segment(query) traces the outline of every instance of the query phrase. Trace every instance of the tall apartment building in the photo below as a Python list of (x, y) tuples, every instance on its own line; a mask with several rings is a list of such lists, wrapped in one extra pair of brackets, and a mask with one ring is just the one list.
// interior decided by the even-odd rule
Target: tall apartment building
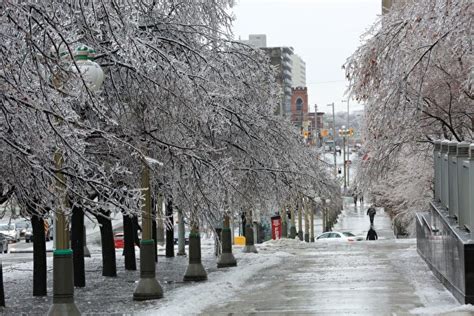
[(243, 40), (239, 39), (239, 42), (243, 43), (256, 48), (262, 48), (267, 47), (266, 35), (264, 34), (250, 34), (248, 40)]
[(270, 59), (270, 63), (275, 66), (277, 70), (276, 79), (277, 83), (281, 86), (282, 93), (281, 98), (281, 103), (278, 112), (286, 115), (290, 112), (291, 102), (292, 73), (292, 62), (291, 57), (293, 54), (293, 48), (289, 47), (267, 47), (262, 49), (266, 52)]
[(306, 87), (306, 65), (302, 58), (298, 55), (293, 53), (292, 58), (292, 87)]
[(265, 34), (250, 34), (248, 40), (243, 40), (239, 39), (239, 42), (264, 50), (270, 59), (271, 64), (276, 67), (278, 71), (276, 75), (276, 82), (280, 85), (282, 94), (281, 97), (281, 101), (277, 110), (278, 114), (282, 113), (287, 116), (290, 111), (291, 101), (292, 73), (292, 65), (293, 47), (267, 47), (266, 36)]

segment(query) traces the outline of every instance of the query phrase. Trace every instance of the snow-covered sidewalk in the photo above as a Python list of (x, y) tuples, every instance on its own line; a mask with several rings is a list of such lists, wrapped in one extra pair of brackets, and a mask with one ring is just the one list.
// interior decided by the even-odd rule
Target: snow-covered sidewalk
[[(163, 288), (165, 297), (159, 300), (142, 302), (133, 301), (133, 292), (139, 277), (139, 271), (125, 271), (122, 250), (116, 250), (117, 266), (117, 277), (105, 277), (101, 276), (102, 268), (102, 260), (100, 250), (97, 246), (91, 245), (92, 258), (85, 258), (86, 270), (86, 288), (75, 288), (75, 302), (81, 312), (85, 314), (95, 313), (106, 314), (116, 313), (120, 314), (129, 313), (148, 315), (186, 315), (191, 311), (198, 312), (221, 302), (225, 303), (241, 288), (246, 281), (262, 270), (276, 265), (289, 254), (285, 252), (271, 250), (267, 251), (265, 246), (256, 246), (263, 249), (260, 254), (241, 254), (241, 247), (234, 247), (234, 252), (238, 262), (238, 266), (233, 268), (217, 269), (212, 240), (203, 240), (202, 244), (203, 264), (208, 272), (208, 281), (200, 283), (181, 282), (188, 262), (188, 257), (165, 258), (161, 249), (157, 267), (157, 277)], [(23, 313), (27, 315), (45, 315), (52, 303), (52, 257), (48, 257), (47, 261), (48, 271), (48, 297), (32, 297), (32, 277), (33, 263), (29, 262), (11, 265), (3, 269), (6, 300), (6, 308), (0, 308), (0, 315), (18, 315)], [(139, 268), (139, 250), (137, 250), (137, 268)]]
[[(132, 296), (140, 271), (124, 271), (121, 250), (116, 252), (118, 277), (101, 277), (101, 256), (98, 248), (93, 249), (92, 258), (86, 258), (87, 287), (75, 291), (76, 304), (83, 314), (130, 314), (147, 315), (246, 314), (258, 312), (273, 314), (321, 314), (340, 315), (350, 313), (356, 315), (379, 315), (402, 314), (431, 315), (468, 315), (474, 311), (471, 305), (460, 305), (448, 291), (438, 282), (416, 251), (416, 239), (334, 243), (321, 241), (314, 243), (306, 243), (296, 240), (282, 239), (257, 245), (259, 254), (243, 254), (240, 247), (234, 247), (234, 253), (238, 261), (238, 266), (233, 268), (217, 269), (211, 240), (203, 240), (203, 264), (208, 272), (208, 282), (181, 282), (189, 259), (185, 257), (166, 258), (160, 255), (157, 267), (157, 276), (164, 290), (164, 299), (142, 302), (133, 301)], [(7, 307), (0, 310), (3, 315), (44, 315), (52, 302), (52, 258), (48, 258), (48, 297), (32, 298), (32, 262), (12, 265), (4, 269), (4, 277)]]
[(190, 284), (189, 286), (181, 287), (166, 293), (164, 300), (158, 303), (156, 307), (144, 310), (141, 315), (188, 315), (197, 314), (212, 306), (218, 306), (226, 303), (244, 288), (245, 284), (255, 275), (260, 271), (275, 266), (280, 263), (282, 259), (292, 255), (285, 252), (279, 252), (252, 254), (254, 253), (244, 254), (239, 251), (234, 255), (238, 261), (238, 267), (221, 269), (211, 274), (207, 282)]

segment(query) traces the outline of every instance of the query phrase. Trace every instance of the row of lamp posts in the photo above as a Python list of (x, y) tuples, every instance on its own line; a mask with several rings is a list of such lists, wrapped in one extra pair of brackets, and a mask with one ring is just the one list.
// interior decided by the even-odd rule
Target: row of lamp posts
[[(81, 315), (74, 301), (73, 264), (69, 238), (69, 221), (63, 209), (59, 208), (55, 213), (55, 233), (56, 247), (53, 253), (53, 303), (47, 315)], [(140, 279), (133, 294), (134, 300), (145, 300), (161, 298), (164, 294), (161, 286), (156, 279), (154, 253), (155, 244), (152, 235), (152, 224), (150, 178), (150, 171), (148, 166), (144, 165), (142, 173), (142, 185), (145, 197), (142, 207), (142, 213), (143, 237), (140, 243)], [(96, 91), (101, 88), (104, 77), (103, 71), (93, 59), (94, 50), (86, 46), (80, 46), (75, 52), (75, 64), (71, 70), (80, 72), (88, 88), (92, 91)], [(201, 262), (199, 229), (198, 225), (193, 225), (190, 236), (189, 265), (184, 278), (191, 279), (201, 278), (207, 273), (202, 273), (203, 268)], [(218, 267), (228, 267), (238, 265), (232, 253), (232, 239), (228, 215), (224, 219), (224, 226), (222, 232), (222, 253), (218, 262)], [(313, 211), (305, 213), (305, 233), (303, 234), (302, 220), (303, 216), (303, 206), (306, 210), (310, 209), (308, 204), (297, 205), (298, 213), (299, 239), (314, 242), (314, 216)], [(60, 194), (65, 192), (65, 176), (60, 172), (63, 162), (63, 156), (59, 148), (54, 156), (57, 172), (57, 182), (56, 189)], [(246, 245), (243, 252), (256, 252), (253, 237), (253, 231), (250, 220), (246, 228)], [(295, 238), (297, 234), (296, 229), (294, 208), (291, 208), (290, 238)], [(286, 213), (283, 226), (285, 230), (284, 236), (287, 236)], [(324, 218), (326, 219), (327, 210), (323, 208)], [(330, 200), (324, 200), (323, 204), (327, 204)], [(317, 197), (316, 202), (320, 203), (321, 199)], [(326, 220), (323, 220), (325, 228), (326, 230)], [(68, 54), (59, 54), (66, 57)]]
[[(288, 206), (290, 219), (288, 220), (286, 209), (283, 209), (280, 217), (282, 218), (281, 228), (282, 232), (281, 237), (293, 239), (297, 238), (303, 241), (310, 242), (314, 242), (315, 238), (314, 231), (314, 211), (311, 206), (311, 204), (307, 199), (303, 199), (303, 203), (297, 203), (295, 207)], [(319, 197), (315, 197), (314, 202), (322, 208), (322, 215), (323, 233), (331, 228), (331, 218), (328, 207), (331, 201), (330, 199), (322, 199)], [(296, 225), (296, 212), (298, 215), (298, 231)], [(303, 229), (303, 217), (304, 219), (304, 232)]]
[[(73, 262), (72, 252), (69, 239), (69, 218), (61, 207), (55, 213), (55, 248), (53, 254), (53, 303), (49, 310), (47, 315), (81, 315), (74, 301)], [(154, 254), (155, 242), (152, 236), (152, 224), (150, 170), (148, 166), (144, 163), (142, 171), (142, 187), (144, 191), (144, 200), (142, 204), (142, 239), (140, 243), (140, 279), (133, 294), (134, 300), (144, 300), (157, 299), (163, 297), (163, 290), (156, 278), (156, 270)], [(74, 57), (75, 64), (71, 63), (72, 71), (80, 73), (89, 90), (96, 91), (101, 88), (104, 77), (102, 69), (93, 59), (95, 51), (91, 48), (86, 46), (81, 46), (76, 49)], [(204, 280), (208, 278), (201, 261), (199, 226), (196, 221), (192, 225), (192, 230), (190, 235), (189, 258), (188, 268), (184, 276), (184, 280)], [(218, 262), (218, 268), (236, 266), (237, 263), (232, 253), (232, 239), (228, 214), (224, 219), (224, 227), (222, 231), (222, 238), (223, 250)], [(56, 189), (59, 195), (64, 195), (66, 179), (61, 172), (63, 161), (63, 156), (59, 148), (54, 156), (57, 172), (57, 180)], [(64, 62), (68, 54), (65, 50), (59, 53)], [(61, 83), (53, 77), (53, 82), (58, 88)], [(180, 224), (184, 224), (181, 213)], [(250, 249), (251, 253), (257, 250)], [(185, 238), (180, 238), (182, 243)]]

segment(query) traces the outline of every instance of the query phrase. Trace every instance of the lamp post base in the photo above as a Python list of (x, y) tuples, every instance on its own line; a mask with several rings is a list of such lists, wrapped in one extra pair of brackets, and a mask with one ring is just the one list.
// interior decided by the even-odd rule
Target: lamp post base
[(295, 239), (297, 234), (296, 229), (296, 227), (295, 226), (291, 226), (290, 229), (290, 237), (291, 239)]
[(217, 263), (217, 267), (220, 268), (229, 267), (233, 267), (237, 266), (237, 263), (235, 258), (232, 253), (222, 253)]
[(202, 264), (201, 259), (201, 254), (200, 237), (199, 233), (194, 233), (192, 232), (189, 236), (189, 263), (182, 281), (203, 281), (207, 280), (207, 273)]
[(140, 245), (140, 279), (135, 290), (133, 294), (133, 300), (141, 301), (148, 300), (158, 299), (163, 297), (163, 290), (160, 284), (156, 279), (155, 269), (154, 250), (154, 240), (141, 240)]
[(48, 312), (48, 316), (60, 316), (67, 315), (72, 316), (81, 315), (81, 314), (74, 302), (70, 303), (53, 303)]
[(140, 301), (148, 300), (159, 299), (163, 297), (163, 291), (161, 286), (158, 281), (154, 278), (145, 278), (141, 277), (135, 290), (133, 294), (133, 300)]
[(217, 268), (232, 267), (237, 266), (237, 263), (235, 258), (232, 252), (232, 245), (231, 230), (228, 228), (224, 228), (221, 233), (222, 239), (222, 252), (217, 263)]
[(48, 312), (48, 316), (72, 316), (81, 315), (74, 301), (73, 267), (72, 249), (60, 249), (54, 251), (53, 256), (53, 303)]
[(242, 251), (244, 253), (258, 253), (257, 249), (256, 249), (255, 245), (245, 245), (245, 246)]
[(182, 281), (188, 282), (186, 281), (203, 281), (207, 280), (207, 273), (204, 268), (202, 264), (203, 263), (189, 263)]

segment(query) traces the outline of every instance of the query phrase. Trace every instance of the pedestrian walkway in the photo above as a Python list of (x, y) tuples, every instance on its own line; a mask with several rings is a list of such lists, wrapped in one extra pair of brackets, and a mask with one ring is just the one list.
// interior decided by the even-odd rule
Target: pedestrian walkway
[[(235, 315), (250, 314), (273, 315), (376, 315), (439, 314), (460, 306), (455, 299), (431, 273), (416, 251), (416, 239), (396, 240), (393, 235), (389, 217), (379, 208), (373, 225), (381, 238), (377, 241), (345, 242), (332, 242), (318, 241), (314, 243), (295, 242), (286, 250), (294, 256), (274, 267), (265, 269), (255, 276), (232, 300), (221, 306), (209, 308), (202, 313), (206, 315)], [(346, 202), (345, 208), (333, 230), (351, 231), (357, 234), (365, 234), (371, 225), (366, 214), (368, 205), (362, 207)], [(264, 246), (260, 251), (265, 254), (266, 250)]]
[[(332, 230), (341, 231), (350, 231), (357, 235), (365, 235), (370, 227), (370, 222), (369, 217), (367, 214), (367, 210), (371, 204), (365, 203), (354, 205), (352, 198), (346, 197), (344, 201), (344, 209), (338, 217), (338, 221)], [(377, 232), (379, 239), (395, 239), (390, 218), (388, 214), (386, 214), (383, 208), (377, 207), (376, 209), (377, 213), (374, 220), (374, 228)]]

